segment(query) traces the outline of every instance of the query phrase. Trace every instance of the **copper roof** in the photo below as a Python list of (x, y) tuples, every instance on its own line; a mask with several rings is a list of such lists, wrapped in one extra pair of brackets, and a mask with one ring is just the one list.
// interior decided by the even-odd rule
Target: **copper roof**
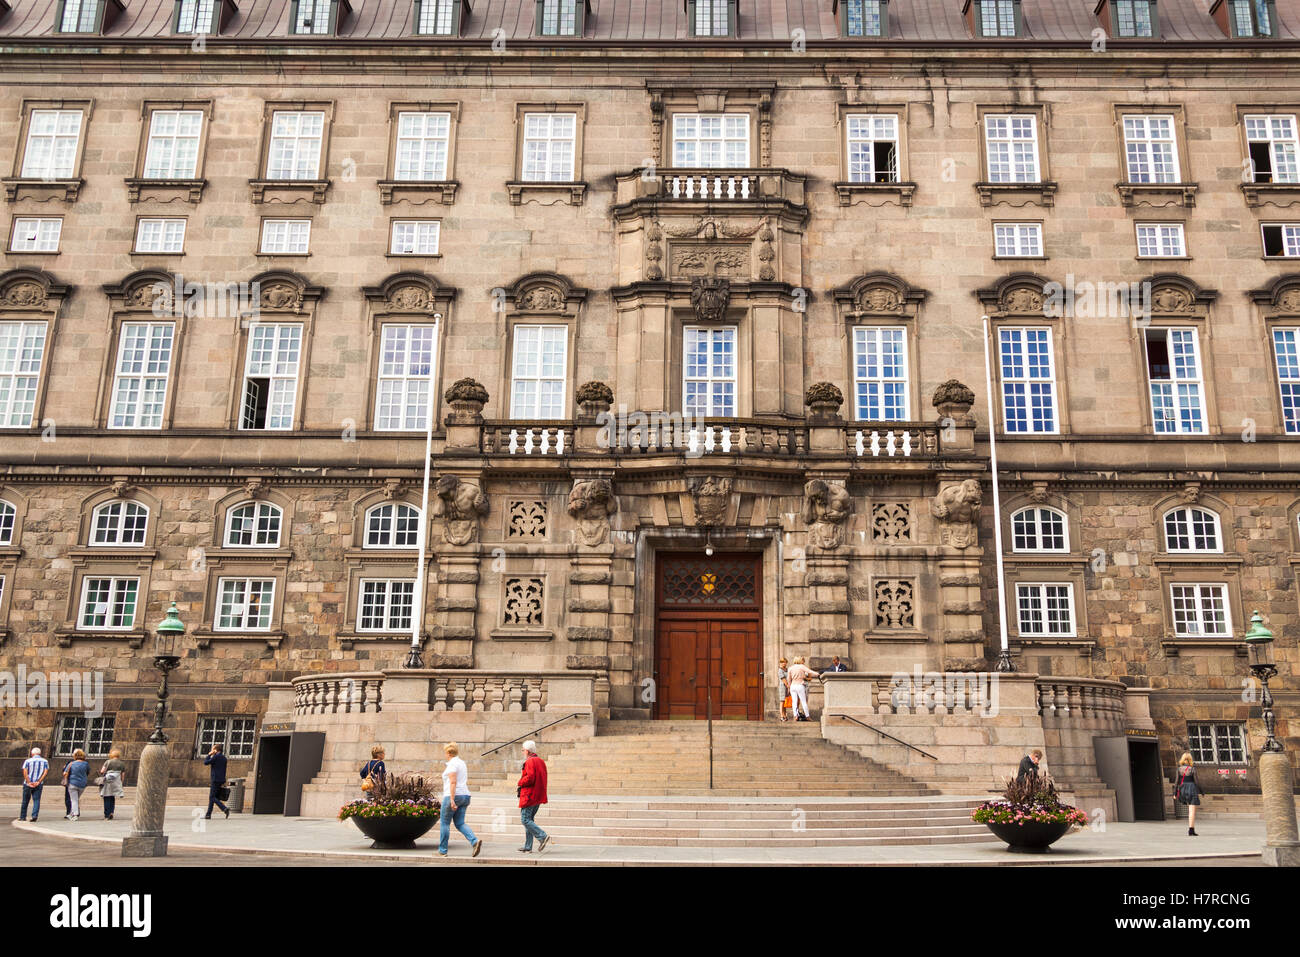
[[(221, 39), (321, 44), (342, 40), (412, 40), (413, 0), (353, 0), (352, 10), (333, 37), (289, 35), (290, 0), (236, 0), (240, 9), (221, 32)], [(672, 40), (709, 45), (714, 40), (690, 37), (683, 0), (594, 0), (583, 40), (621, 43)], [(808, 41), (838, 38), (831, 0), (739, 0), (738, 40), (789, 42), (794, 28), (804, 29)], [(971, 41), (960, 0), (893, 0), (888, 4), (889, 38), (878, 43)], [(1097, 0), (1022, 0), (1023, 41), (1090, 43), (1098, 22), (1094, 14)], [(465, 40), (489, 41), (500, 28), (507, 40), (533, 40), (536, 0), (472, 0), (472, 11), (461, 33)], [(1229, 43), (1208, 12), (1213, 0), (1159, 0), (1157, 8), (1162, 41)], [(171, 38), (175, 0), (125, 0), (125, 9), (101, 36), (125, 39)], [(7, 0), (13, 8), (0, 18), (0, 38), (59, 37), (76, 43), (103, 39), (97, 36), (53, 33), (57, 0)], [(1282, 39), (1295, 40), (1300, 23), (1300, 0), (1275, 0)], [(419, 37), (420, 44), (448, 43), (447, 38)], [(992, 39), (979, 42), (998, 45), (1009, 41)]]

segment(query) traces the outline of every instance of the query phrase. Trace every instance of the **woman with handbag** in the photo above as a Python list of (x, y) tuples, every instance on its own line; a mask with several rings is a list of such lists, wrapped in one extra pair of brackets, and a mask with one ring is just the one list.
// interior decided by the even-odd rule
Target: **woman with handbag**
[(64, 770), (64, 778), (71, 807), (68, 819), (74, 821), (78, 820), (80, 813), (80, 798), (88, 783), (89, 765), (85, 758), (85, 752), (80, 749), (76, 749), (73, 754), (73, 760)]
[(100, 795), (103, 801), (105, 820), (113, 820), (116, 799), (124, 795), (124, 789), (123, 785), (126, 766), (121, 759), (121, 751), (115, 748), (110, 750), (108, 759), (100, 769), (100, 774), (95, 783), (99, 785)]
[(1195, 825), (1197, 809), (1200, 804), (1199, 787), (1194, 768), (1191, 754), (1185, 752), (1180, 759), (1174, 791), (1175, 797), (1178, 802), (1188, 806), (1189, 812), (1189, 836), (1198, 836), (1195, 830)]
[(371, 748), (372, 758), (362, 766), (359, 773), (362, 780), (361, 787), (364, 799), (370, 799), (371, 793), (378, 782), (382, 780), (387, 772), (384, 762), (385, 748), (376, 746)]
[(779, 659), (777, 675), (778, 683), (778, 696), (780, 707), (780, 719), (783, 723), (789, 720), (786, 711), (792, 704), (789, 686), (788, 661), (783, 657)]

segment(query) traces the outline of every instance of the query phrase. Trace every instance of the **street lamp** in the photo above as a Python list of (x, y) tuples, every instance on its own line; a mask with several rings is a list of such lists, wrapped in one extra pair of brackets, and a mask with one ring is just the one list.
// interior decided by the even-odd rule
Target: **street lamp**
[(1248, 666), (1262, 687), (1261, 707), (1267, 735), (1267, 739), (1263, 749), (1266, 752), (1284, 752), (1275, 735), (1275, 717), (1273, 709), (1273, 701), (1267, 681), (1277, 674), (1273, 648), (1274, 634), (1263, 625), (1263, 618), (1257, 610), (1251, 618), (1251, 626), (1244, 637), (1248, 652)]
[(1300, 832), (1298, 832), (1293, 791), (1293, 773), (1290, 762), (1275, 734), (1275, 717), (1268, 679), (1277, 675), (1273, 649), (1274, 634), (1264, 626), (1262, 616), (1255, 610), (1251, 620), (1251, 625), (1244, 637), (1248, 653), (1248, 667), (1262, 687), (1261, 707), (1267, 735), (1258, 764), (1266, 829), (1266, 839), (1262, 854), (1263, 863), (1272, 866), (1300, 866)]
[(122, 842), (122, 857), (166, 857), (168, 840), (164, 830), (166, 800), (169, 778), (168, 739), (164, 732), (169, 673), (179, 667), (180, 657), (176, 652), (178, 639), (184, 634), (185, 627), (180, 618), (176, 603), (172, 602), (163, 621), (156, 626), (154, 667), (162, 674), (155, 709), (154, 730), (141, 754), (131, 832)]

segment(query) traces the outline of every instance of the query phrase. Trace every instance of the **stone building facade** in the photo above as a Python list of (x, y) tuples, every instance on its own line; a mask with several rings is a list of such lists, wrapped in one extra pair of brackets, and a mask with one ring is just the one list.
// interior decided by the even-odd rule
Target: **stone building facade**
[[(7, 707), (0, 734), (6, 772), (31, 743), (140, 746), (151, 723), (153, 627), (173, 600), (189, 627), (171, 727), (177, 759), (224, 739), (246, 772), (271, 684), (299, 676), (397, 669), (408, 656), (427, 413), (435, 420), (422, 663), (466, 675), (592, 673), (609, 716), (772, 718), (779, 656), (877, 673), (989, 670), (1001, 652), (989, 429), (997, 430), (1009, 645), (1018, 671), (1147, 686), (1166, 767), (1189, 747), (1229, 774), (1210, 786), (1250, 788), (1262, 729), (1247, 692), (1240, 639), (1256, 609), (1278, 636), (1280, 732), (1295, 747), (1300, 488), (1300, 226), (1295, 224), (1300, 4), (1245, 5), (1246, 37), (1232, 0), (1159, 3), (1155, 38), (1120, 36), (1115, 2), (1008, 1), (1009, 22), (991, 0), (889, 0), (883, 37), (852, 35), (864, 5), (843, 0), (783, 4), (732, 0), (699, 36), (702, 1), (579, 3), (574, 35), (547, 33), (550, 0), (455, 3), (453, 36), (419, 35), (419, 4), (334, 1), (316, 33), (298, 32), (304, 2), (217, 3), (210, 36), (175, 32), (196, 13), (182, 2), (89, 0), (83, 30), (34, 0), (0, 2), (0, 138), (8, 231), (0, 274), (0, 388), (11, 388), (0, 435), (0, 583), (0, 659), (8, 669), (103, 672), (107, 724), (78, 723), (72, 709)], [(984, 315), (991, 321), (994, 401), (985, 386)]]

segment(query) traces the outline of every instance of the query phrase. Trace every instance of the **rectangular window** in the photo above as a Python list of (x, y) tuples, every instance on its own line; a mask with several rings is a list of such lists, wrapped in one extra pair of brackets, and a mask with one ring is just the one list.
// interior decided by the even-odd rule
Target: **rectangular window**
[[(1273, 333), (1276, 365), (1280, 389), (1284, 427), (1287, 434), (1300, 434), (1300, 329), (1293, 328), (1274, 328)], [(0, 412), (3, 408), (3, 399), (0, 397)]]
[(268, 631), (271, 625), (275, 583), (274, 579), (220, 579), (218, 585), (218, 605), (214, 627), (220, 631)]
[(158, 429), (162, 426), (173, 345), (174, 325), (170, 323), (124, 323), (121, 329), (120, 340), (109, 423), (110, 428)]
[(1133, 38), (1144, 37), (1153, 37), (1154, 31), (1151, 0), (1114, 0), (1114, 7), (1116, 36)]
[(251, 328), (247, 354), (240, 425), (241, 429), (289, 430), (293, 427), (298, 371), (301, 349), (302, 326), (295, 324), (272, 324), (258, 323)]
[(91, 718), (81, 714), (65, 714), (59, 716), (57, 721), (55, 755), (62, 757), (71, 757), (75, 750), (82, 749), (88, 757), (106, 757), (111, 749), (115, 726), (115, 715), (103, 715)]
[(570, 182), (574, 180), (576, 129), (577, 115), (573, 113), (527, 113), (524, 117), (523, 165), (522, 180), (534, 182)]
[(431, 182), (445, 180), (447, 175), (447, 162), (451, 120), (451, 113), (439, 112), (426, 113), (412, 112), (399, 112), (396, 150), (395, 179), (401, 181)]
[(674, 166), (678, 168), (745, 168), (749, 166), (749, 118), (747, 114), (673, 114)]
[(265, 219), (262, 225), (262, 229), (260, 253), (278, 255), (306, 255), (309, 251), (311, 220)]
[(567, 358), (567, 326), (529, 326), (521, 325), (514, 328), (511, 417), (517, 419), (558, 419), (564, 415)]
[(857, 183), (883, 183), (899, 181), (899, 158), (898, 115), (848, 114), (846, 118), (847, 149), (849, 181)]
[(383, 431), (423, 431), (427, 425), (436, 355), (437, 325), (385, 324), (382, 328), (375, 419), (375, 429)]
[(62, 18), (60, 24), (59, 31), (65, 33), (86, 33), (95, 32), (96, 26), (96, 16), (99, 4), (103, 0), (64, 0)]
[(43, 218), (29, 217), (18, 217), (14, 220), (9, 251), (16, 253), (36, 252), (41, 253), (58, 253), (61, 234), (62, 219), (58, 217)]
[(995, 245), (995, 256), (1000, 257), (1035, 258), (1043, 256), (1042, 225), (1037, 223), (994, 223)]
[(335, 0), (297, 0), (297, 15), (293, 25), (292, 32), (296, 34), (329, 34), (329, 27), (331, 4)]
[(853, 329), (854, 339), (856, 418), (866, 421), (906, 421), (908, 417), (908, 371), (906, 330), (896, 326), (873, 327), (859, 326)]
[(693, 27), (695, 36), (725, 37), (729, 34), (728, 11), (728, 0), (695, 0), (695, 17)]
[(979, 32), (982, 37), (1016, 37), (1016, 28), (1015, 5), (1013, 0), (979, 0)]
[(1170, 587), (1175, 634), (1181, 637), (1228, 637), (1231, 633), (1231, 627), (1226, 584), (1174, 584)]
[(414, 582), (409, 580), (362, 580), (357, 631), (378, 632), (410, 631), (412, 625)]
[(1155, 433), (1160, 434), (1200, 434), (1205, 432), (1201, 367), (1196, 329), (1182, 327), (1173, 328), (1147, 329), (1145, 340)]
[(1175, 129), (1175, 121), (1173, 115), (1125, 115), (1123, 119), (1127, 175), (1129, 183), (1178, 183), (1180, 178)]
[(392, 224), (390, 248), (390, 255), (435, 256), (439, 254), (440, 222), (435, 220), (395, 220)]
[(212, 32), (214, 21), (214, 4), (220, 0), (181, 0), (177, 23), (177, 32), (187, 34), (208, 34)]
[(155, 110), (152, 115), (143, 176), (150, 179), (193, 179), (197, 174), (198, 154), (203, 115), (201, 111)]
[(27, 139), (21, 176), (25, 178), (48, 179), (67, 179), (74, 175), (83, 115), (80, 110), (33, 110), (30, 115)]
[(1136, 223), (1137, 253), (1140, 258), (1181, 258), (1186, 256), (1184, 233), (1184, 226), (1180, 223)]
[(1230, 9), (1232, 33), (1236, 38), (1269, 37), (1274, 35), (1274, 5), (1273, 0), (1227, 0)]
[(1026, 114), (1009, 114), (1005, 115), (989, 115), (985, 117), (986, 140), (989, 181), (993, 183), (1037, 183), (1040, 177), (1038, 158), (1036, 116)]
[(250, 717), (204, 716), (198, 720), (198, 755), (207, 756), (215, 745), (221, 744), (228, 759), (251, 759), (254, 754), (254, 744), (256, 725), (256, 719)]
[(1017, 584), (1018, 632), (1023, 636), (1062, 637), (1073, 636), (1075, 632), (1071, 583), (1057, 584)]
[(186, 219), (140, 219), (137, 224), (135, 252), (142, 253), (179, 254), (183, 252)]
[(1246, 726), (1241, 723), (1192, 723), (1188, 722), (1188, 750), (1195, 763), (1207, 765), (1247, 765)]
[(683, 369), (684, 373), (683, 400), (684, 411), (689, 414), (707, 416), (732, 416), (736, 414), (737, 365), (736, 358), (736, 327), (716, 328), (686, 327), (684, 331), (684, 346)]
[(845, 35), (852, 37), (882, 37), (884, 24), (882, 17), (883, 13), (881, 0), (842, 0), (845, 10)]
[(81, 609), (78, 627), (83, 630), (129, 630), (133, 627), (139, 587), (139, 578), (87, 577), (83, 583)]
[(1243, 117), (1253, 181), (1257, 183), (1300, 183), (1300, 168), (1297, 163), (1297, 120), (1294, 114), (1275, 115), (1247, 115)]
[(420, 0), (419, 5), (420, 14), (416, 32), (421, 35), (453, 35), (457, 32), (454, 28), (453, 13), (456, 5), (454, 0)]
[(1264, 253), (1265, 257), (1289, 258), (1300, 257), (1300, 223), (1261, 224), (1261, 229), (1263, 240)]
[(546, 36), (564, 35), (569, 36), (576, 35), (577, 17), (577, 4), (580, 0), (543, 0), (542, 9), (542, 21), (540, 34)]
[(1009, 433), (1054, 433), (1058, 431), (1056, 409), (1054, 367), (1051, 330), (1045, 327), (1003, 328), (999, 334), (1004, 414), (1004, 430)]
[(267, 180), (314, 180), (318, 179), (325, 118), (324, 112), (298, 112), (276, 111), (272, 117), (271, 135), (268, 152), (266, 176)]

